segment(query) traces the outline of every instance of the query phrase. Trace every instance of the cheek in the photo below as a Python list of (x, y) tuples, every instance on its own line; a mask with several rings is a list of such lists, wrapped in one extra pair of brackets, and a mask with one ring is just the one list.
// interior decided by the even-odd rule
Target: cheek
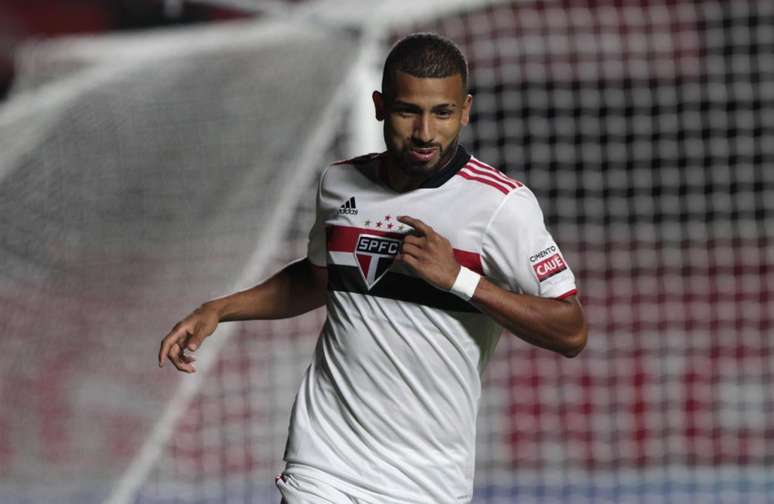
[(390, 121), (387, 125), (387, 132), (389, 136), (397, 142), (401, 142), (411, 137), (411, 127), (408, 125), (400, 121)]
[(456, 138), (459, 133), (461, 129), (461, 124), (458, 122), (449, 122), (443, 124), (439, 129), (439, 135), (443, 140), (443, 142), (447, 145)]

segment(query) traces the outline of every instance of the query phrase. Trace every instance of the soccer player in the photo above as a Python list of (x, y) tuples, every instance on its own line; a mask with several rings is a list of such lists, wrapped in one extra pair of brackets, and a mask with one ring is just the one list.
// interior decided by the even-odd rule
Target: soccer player
[(387, 151), (333, 164), (323, 172), (317, 194), (317, 219), (310, 233), (307, 257), (290, 264), (259, 286), (205, 303), (176, 325), (160, 344), (159, 365), (167, 358), (181, 371), (194, 373), (193, 358), (185, 352), (194, 352), (222, 321), (292, 317), (327, 304), (327, 319), (293, 406), (285, 455), (286, 466), (276, 483), (287, 504), (389, 503), (466, 503), (472, 499), (476, 419), (481, 389), (480, 377), (504, 327), (527, 342), (572, 358), (584, 347), (588, 333), (571, 270), (546, 227), (537, 200), (527, 187), (467, 153), (457, 140), (462, 127), (468, 123), (473, 99), (467, 92), (467, 62), (458, 48), (449, 40), (433, 34), (414, 34), (399, 41), (390, 51), (383, 70), (382, 91), (373, 93), (376, 119), (383, 122)]

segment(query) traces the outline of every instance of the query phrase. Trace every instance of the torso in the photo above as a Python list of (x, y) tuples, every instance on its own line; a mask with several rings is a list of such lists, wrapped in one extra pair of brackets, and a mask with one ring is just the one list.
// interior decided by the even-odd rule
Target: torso
[(480, 376), (499, 338), (500, 328), (470, 304), (419, 279), (391, 263), (408, 228), (396, 220), (403, 214), (423, 220), (451, 242), (458, 262), (484, 275), (489, 272), (482, 254), (482, 239), (492, 216), (507, 194), (522, 187), (519, 183), (487, 171), (461, 150), (448, 171), (425, 187), (398, 194), (379, 180), (379, 155), (331, 166), (323, 178), (318, 204), (318, 234), (325, 226), (325, 259), (329, 280), (328, 318), (296, 401), (286, 453), (287, 470), (328, 481), (364, 500), (383, 503), (430, 502), (467, 502), (471, 499), (475, 453), (475, 426), (481, 388)]

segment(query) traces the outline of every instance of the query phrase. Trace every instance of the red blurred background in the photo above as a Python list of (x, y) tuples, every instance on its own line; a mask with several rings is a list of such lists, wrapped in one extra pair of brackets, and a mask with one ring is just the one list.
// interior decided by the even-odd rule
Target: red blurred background
[(0, 5), (0, 99), (4, 98), (12, 86), (14, 74), (14, 50), (22, 41), (84, 33), (97, 33), (179, 25), (221, 20), (244, 18), (255, 14), (230, 8), (179, 1), (151, 0), (69, 0), (65, 2), (54, 0), (1, 0)]

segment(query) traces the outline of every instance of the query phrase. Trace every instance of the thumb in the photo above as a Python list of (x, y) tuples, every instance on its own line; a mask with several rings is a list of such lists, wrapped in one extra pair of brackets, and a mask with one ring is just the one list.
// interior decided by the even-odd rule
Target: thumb
[(198, 334), (197, 332), (189, 341), (187, 345), (188, 350), (193, 351), (195, 351), (201, 343), (201, 342), (203, 338), (198, 337), (199, 332)]
[(195, 351), (201, 345), (207, 334), (204, 328), (201, 324), (197, 324), (187, 344), (187, 348), (191, 351)]

